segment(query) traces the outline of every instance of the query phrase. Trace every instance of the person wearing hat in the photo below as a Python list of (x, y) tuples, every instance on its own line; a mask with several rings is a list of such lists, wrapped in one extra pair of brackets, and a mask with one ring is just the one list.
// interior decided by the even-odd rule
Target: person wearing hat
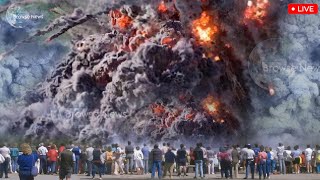
[(40, 174), (44, 173), (42, 174), (47, 174), (47, 155), (48, 151), (47, 149), (44, 145), (44, 143), (40, 143), (39, 146), (38, 151), (40, 162), (40, 167), (39, 172)]
[(72, 174), (75, 161), (75, 156), (73, 152), (72, 151), (72, 146), (68, 145), (67, 145), (65, 150), (60, 154), (60, 159), (61, 165), (60, 163), (59, 179), (62, 180), (66, 178), (66, 180), (72, 179), (71, 178), (71, 174)]

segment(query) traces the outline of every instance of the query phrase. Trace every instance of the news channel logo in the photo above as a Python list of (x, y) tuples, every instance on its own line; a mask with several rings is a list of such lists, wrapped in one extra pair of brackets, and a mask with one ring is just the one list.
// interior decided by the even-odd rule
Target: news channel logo
[(37, 5), (33, 4), (23, 5), (16, 3), (14, 3), (9, 6), (6, 12), (5, 18), (6, 20), (12, 27), (17, 28), (22, 28), (33, 29), (39, 27), (45, 20), (45, 14), (43, 10), (39, 9)]

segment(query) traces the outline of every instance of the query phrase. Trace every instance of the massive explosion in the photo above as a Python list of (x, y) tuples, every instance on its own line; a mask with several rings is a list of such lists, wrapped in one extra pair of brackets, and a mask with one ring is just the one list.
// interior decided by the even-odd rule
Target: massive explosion
[[(64, 137), (79, 141), (121, 141), (129, 139), (136, 141), (147, 140), (151, 142), (160, 140), (175, 141), (186, 141), (204, 139), (217, 142), (240, 140), (244, 141), (253, 139), (259, 129), (253, 127), (261, 128), (264, 135), (270, 135), (263, 125), (273, 121), (272, 117), (281, 114), (283, 96), (280, 91), (279, 82), (259, 74), (264, 57), (260, 50), (252, 52), (255, 46), (262, 41), (277, 37), (285, 38), (285, 30), (280, 23), (287, 2), (282, 1), (254, 0), (224, 1), (194, 0), (128, 1), (105, 3), (98, 1), (92, 3), (93, 8), (80, 8), (82, 3), (71, 1), (67, 3), (78, 6), (70, 15), (64, 14), (42, 29), (35, 32), (27, 41), (35, 37), (50, 35), (47, 39), (51, 45), (64, 34), (69, 33), (72, 38), (72, 47), (68, 55), (53, 70), (52, 74), (33, 91), (24, 95), (24, 104), (18, 107), (20, 114), (6, 106), (6, 113), (0, 114), (1, 122), (6, 128), (3, 132), (15, 132), (16, 135), (35, 140), (43, 140)], [(295, 136), (286, 128), (276, 127), (278, 131)], [(2, 62), (11, 61), (9, 53), (5, 53)], [(266, 100), (265, 106), (260, 104)]]

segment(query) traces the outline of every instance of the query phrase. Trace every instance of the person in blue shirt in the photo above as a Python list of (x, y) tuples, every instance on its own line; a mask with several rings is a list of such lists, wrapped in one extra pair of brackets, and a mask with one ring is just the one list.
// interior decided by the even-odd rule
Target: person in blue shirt
[(72, 150), (73, 154), (74, 152), (75, 158), (75, 164), (73, 172), (74, 174), (78, 174), (79, 172), (79, 168), (80, 158), (81, 150), (79, 146), (74, 146)]
[(32, 150), (29, 144), (23, 143), (20, 148), (21, 148), (22, 154), (18, 156), (18, 158), (17, 162), (19, 166), (19, 176), (20, 180), (34, 180), (34, 176), (31, 173), (32, 167), (36, 164), (34, 163), (38, 160), (38, 156), (37, 153), (32, 152)]
[(144, 145), (144, 146), (141, 150), (143, 154), (143, 160), (144, 168), (144, 172), (146, 175), (149, 171), (149, 155), (150, 151), (148, 146), (145, 144)]
[(11, 160), (12, 171), (13, 173), (17, 173), (18, 164), (17, 163), (18, 158), (19, 154), (19, 149), (17, 148), (17, 144), (14, 144), (12, 148), (10, 148), (10, 152)]

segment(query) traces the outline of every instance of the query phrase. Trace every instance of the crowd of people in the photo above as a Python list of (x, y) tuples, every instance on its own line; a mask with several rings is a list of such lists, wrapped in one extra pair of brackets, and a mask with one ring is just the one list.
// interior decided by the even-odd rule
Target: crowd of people
[(201, 143), (197, 143), (195, 147), (187, 147), (183, 144), (176, 148), (168, 143), (163, 143), (161, 147), (156, 143), (151, 149), (146, 143), (141, 147), (135, 146), (129, 141), (125, 147), (118, 144), (112, 144), (108, 146), (94, 145), (83, 146), (76, 144), (65, 145), (61, 143), (58, 148), (55, 144), (46, 144), (41, 143), (38, 147), (33, 147), (26, 143), (21, 144), (20, 146), (14, 145), (10, 148), (3, 144), (0, 149), (0, 178), (9, 178), (8, 174), (13, 173), (19, 173), (20, 180), (32, 180), (38, 174), (58, 174), (60, 179), (70, 179), (72, 174), (84, 174), (93, 178), (97, 175), (100, 180), (103, 175), (144, 174), (151, 174), (151, 178), (155, 178), (157, 173), (157, 178), (171, 178), (175, 175), (184, 177), (190, 175), (191, 170), (194, 174), (194, 178), (204, 178), (206, 174), (213, 174), (219, 170), (222, 178), (238, 178), (239, 170), (245, 172), (245, 179), (250, 178), (254, 179), (256, 174), (262, 179), (270, 178), (271, 174), (302, 173), (320, 173), (320, 146), (316, 145), (314, 148), (308, 145), (303, 149), (297, 145), (292, 148), (289, 146), (286, 147), (281, 143), (274, 149), (270, 147), (256, 144), (254, 146), (247, 144), (242, 148), (238, 145), (231, 146), (227, 145), (217, 149), (210, 147), (206, 147)]

